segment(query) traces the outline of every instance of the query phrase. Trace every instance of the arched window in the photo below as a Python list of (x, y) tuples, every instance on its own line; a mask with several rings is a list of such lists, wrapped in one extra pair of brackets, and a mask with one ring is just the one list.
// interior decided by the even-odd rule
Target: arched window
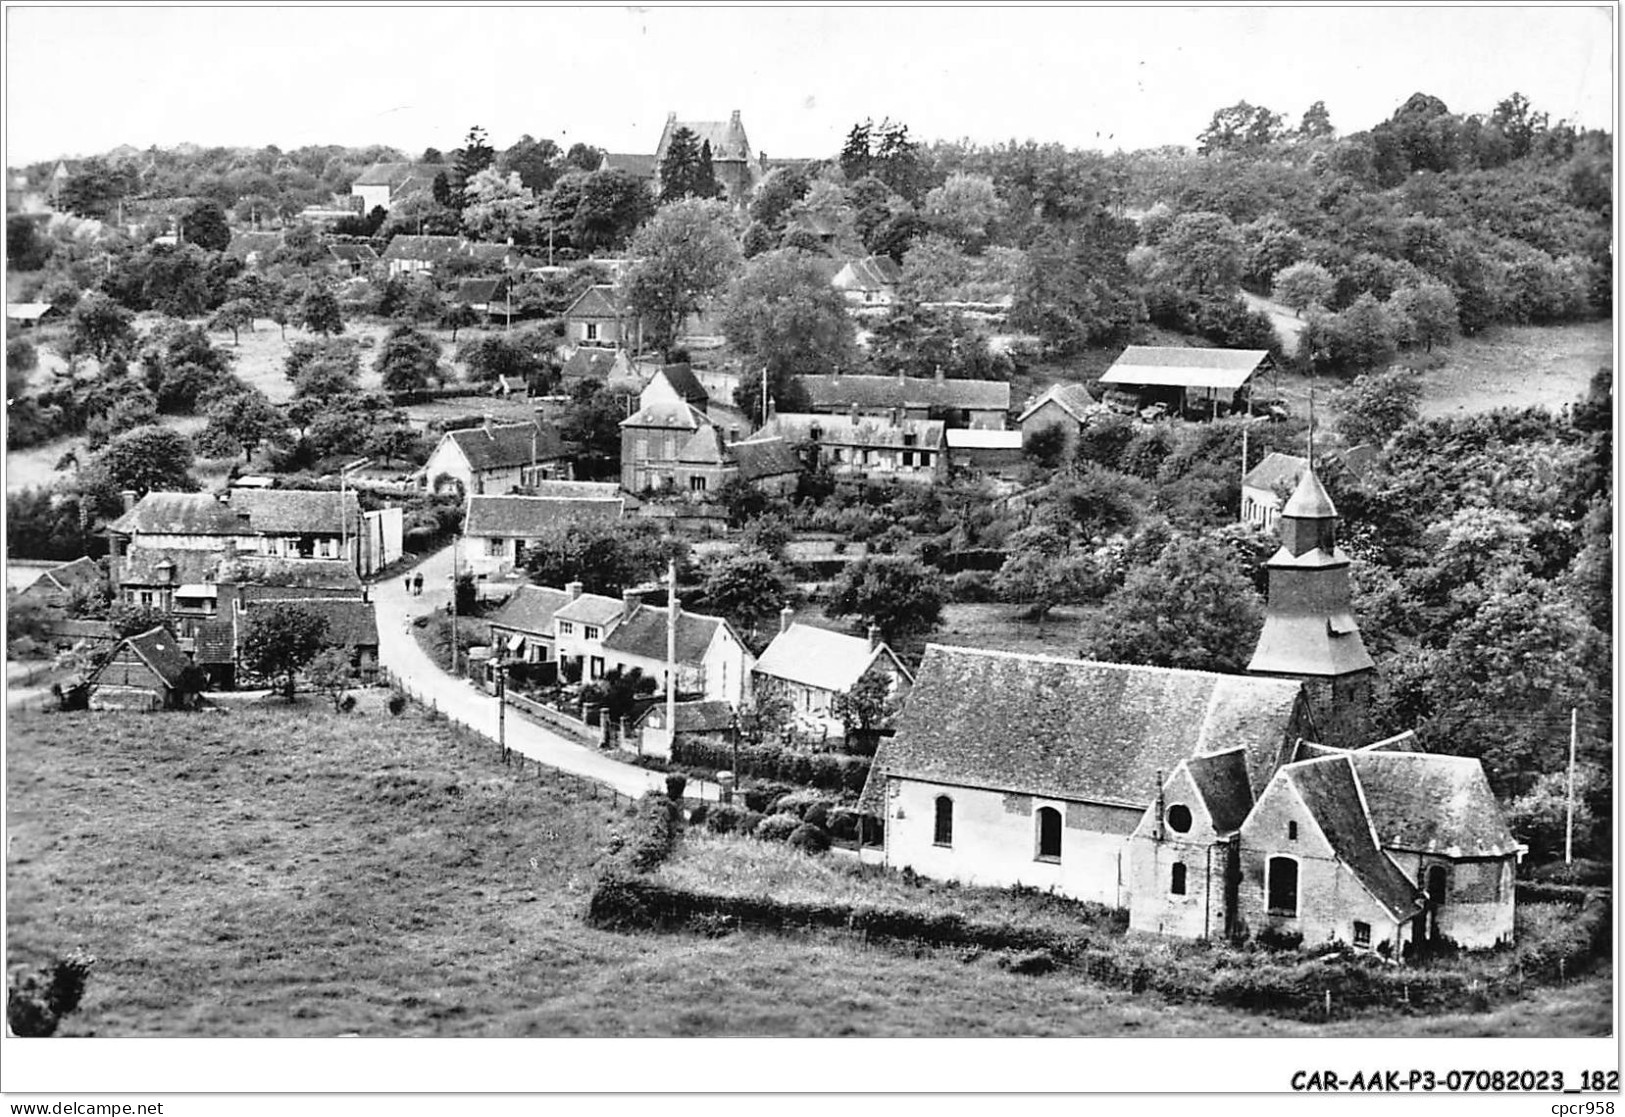
[(1176, 832), (1182, 833), (1188, 832), (1192, 825), (1192, 815), (1190, 809), (1182, 804), (1176, 804), (1167, 808), (1166, 817), (1168, 826)]
[(1269, 860), (1267, 881), (1268, 905), (1270, 913), (1275, 915), (1296, 916), (1298, 897), (1298, 864), (1293, 858), (1275, 857)]
[(1297, 840), (1298, 836), (1298, 827), (1296, 821), (1289, 821), (1288, 826), (1288, 833), (1287, 835), (1289, 840)]
[(1177, 862), (1172, 865), (1171, 878), (1171, 893), (1175, 895), (1185, 895), (1187, 888), (1187, 866), (1182, 862)]
[(938, 796), (935, 801), (934, 845), (943, 846), (951, 846), (953, 833), (953, 802), (949, 796)]
[(1039, 859), (1060, 860), (1062, 845), (1062, 818), (1060, 812), (1050, 807), (1039, 808), (1036, 815), (1037, 823), (1038, 851), (1037, 855)]

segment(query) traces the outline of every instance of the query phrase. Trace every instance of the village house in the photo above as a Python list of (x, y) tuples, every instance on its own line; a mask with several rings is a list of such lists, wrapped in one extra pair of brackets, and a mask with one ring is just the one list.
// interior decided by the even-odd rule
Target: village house
[(950, 468), (953, 472), (979, 476), (1014, 479), (1024, 466), (1023, 437), (1020, 430), (973, 429), (948, 428), (945, 433)]
[(755, 664), (755, 686), (759, 692), (777, 689), (789, 703), (791, 714), (801, 729), (833, 739), (844, 739), (847, 728), (834, 709), (836, 698), (849, 694), (860, 681), (872, 677), (885, 678), (892, 701), (900, 703), (909, 695), (915, 679), (888, 645), (881, 641), (878, 629), (871, 628), (867, 639), (792, 621), (793, 611), (787, 606), (780, 613), (780, 630)]
[(1084, 384), (1073, 382), (1063, 382), (1053, 385), (1030, 403), (1019, 416), (1018, 423), (1024, 442), (1043, 430), (1056, 426), (1064, 434), (1064, 458), (1071, 460), (1080, 432), (1087, 426), (1093, 417), (1110, 410), (1095, 401)]
[(350, 193), (360, 214), (369, 215), (376, 207), (387, 211), (410, 195), (432, 189), (436, 174), (452, 172), (447, 166), (404, 162), (379, 162), (368, 168), (352, 182)]
[(187, 656), (181, 652), (176, 637), (161, 625), (146, 632), (128, 637), (118, 643), (105, 661), (92, 672), (87, 681), (89, 690), (89, 708), (93, 710), (150, 711), (188, 708), (195, 703), (200, 683)]
[(933, 419), (942, 421), (946, 427), (1001, 430), (1007, 426), (1010, 403), (1010, 385), (1003, 381), (948, 379), (939, 372), (933, 378), (833, 375), (811, 375), (800, 378), (810, 398), (809, 411), (818, 414), (853, 414), (880, 418)]
[(901, 275), (900, 266), (888, 255), (875, 255), (849, 261), (833, 276), (832, 284), (853, 308), (887, 308), (895, 301), (897, 284)]
[(570, 600), (554, 612), (554, 645), (561, 672), (567, 679), (573, 676), (584, 683), (602, 678), (608, 671), (604, 640), (627, 615), (625, 600), (597, 594), (585, 594), (583, 583), (576, 581), (565, 585), (565, 591)]
[(553, 425), (539, 423), (497, 424), (488, 416), (480, 426), (445, 433), (418, 475), (427, 490), (435, 493), (460, 492), (466, 496), (480, 494), (504, 494), (548, 480), (569, 480), (574, 472), (568, 451)]
[(687, 365), (667, 365), (656, 373), (640, 393), (637, 411), (621, 422), (621, 483), (623, 488), (632, 493), (675, 488), (681, 453), (696, 432), (712, 425), (707, 394)]
[(860, 415), (780, 414), (773, 415), (756, 437), (784, 439), (804, 455), (807, 468), (826, 469), (836, 477), (872, 483), (898, 482), (933, 484), (947, 477), (948, 461), (944, 424), (939, 420), (867, 417)]
[(981, 885), (1034, 887), (1123, 909), (1130, 901), (1129, 839), (1163, 790), (1167, 775), (1188, 758), (1239, 750), (1249, 784), (1265, 782), (1302, 737), (1313, 736), (1311, 716), (1300, 685), (1287, 681), (930, 645), (892, 739), (882, 739), (859, 808), (884, 819), (885, 862), (933, 877)]
[(608, 671), (641, 671), (644, 676), (656, 679), (662, 694), (673, 685), (679, 697), (724, 702), (737, 709), (749, 694), (750, 674), (756, 659), (724, 619), (686, 612), (678, 604), (675, 634), (675, 680), (669, 679), (668, 652), (669, 615), (666, 606), (644, 606), (637, 591), (624, 591), (620, 621), (603, 638), (602, 647)]
[(64, 317), (63, 312), (52, 304), (45, 302), (30, 302), (26, 303), (6, 303), (6, 323), (9, 328), (26, 329), (35, 327), (45, 322)]
[(727, 482), (737, 479), (764, 493), (784, 497), (794, 494), (801, 474), (801, 464), (793, 448), (781, 438), (771, 437), (728, 442), (716, 425), (707, 425), (696, 431), (687, 441), (679, 453), (675, 477), (675, 487), (698, 498), (715, 493)]
[(565, 362), (561, 371), (561, 379), (567, 386), (589, 380), (608, 387), (614, 383), (633, 388), (634, 395), (641, 387), (641, 381), (624, 349), (599, 349), (578, 347)]
[(557, 662), (554, 614), (573, 599), (568, 591), (544, 587), (520, 585), (490, 620), (493, 644), (502, 658), (529, 664)]
[(598, 284), (587, 288), (566, 309), (563, 315), (565, 326), (565, 347), (575, 349), (636, 349), (642, 332), (640, 320), (625, 304), (616, 287), (611, 284)]
[(620, 171), (649, 184), (652, 192), (657, 170), (657, 160), (654, 155), (634, 153), (604, 153), (597, 169), (601, 171)]
[(386, 267), (387, 278), (394, 278), (417, 273), (430, 274), (461, 254), (465, 241), (461, 236), (396, 234), (389, 242), (381, 258)]
[(1241, 485), (1241, 519), (1271, 533), (1275, 532), (1284, 501), (1282, 493), (1289, 493), (1296, 487), (1309, 464), (1306, 458), (1278, 452), (1270, 452), (1255, 466), (1244, 475)]
[(40, 572), (39, 576), (21, 592), (26, 596), (39, 599), (49, 606), (60, 609), (66, 606), (75, 595), (107, 583), (107, 574), (96, 561), (86, 556), (71, 561), (51, 566)]
[(468, 497), (464, 528), (467, 545), (467, 568), (477, 578), (504, 577), (523, 567), (528, 548), (552, 531), (577, 523), (599, 523), (621, 519), (625, 506), (615, 485), (604, 485), (613, 495), (575, 496), (511, 495), (472, 494)]
[(365, 244), (343, 243), (332, 243), (328, 247), (332, 270), (341, 277), (362, 277), (370, 275), (380, 263), (380, 257), (372, 246)]
[(642, 754), (668, 758), (677, 742), (703, 741), (718, 744), (730, 742), (737, 728), (737, 709), (727, 702), (703, 700), (675, 703), (672, 709), (673, 729), (667, 730), (668, 711), (664, 702), (650, 704), (635, 724)]
[(1108, 403), (1121, 394), (1127, 407), (1134, 408), (1160, 403), (1176, 416), (1191, 412), (1220, 416), (1240, 407), (1253, 378), (1273, 365), (1268, 350), (1128, 346), (1099, 382), (1107, 391)]
[(482, 315), (500, 314), (508, 311), (511, 283), (506, 277), (466, 279), (459, 282), (449, 301), (456, 305), (465, 306)]

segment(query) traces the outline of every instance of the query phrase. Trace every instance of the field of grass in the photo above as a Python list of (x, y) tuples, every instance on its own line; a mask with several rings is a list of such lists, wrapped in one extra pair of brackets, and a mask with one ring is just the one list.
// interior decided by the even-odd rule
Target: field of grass
[[(928, 642), (949, 645), (969, 646), (998, 651), (1076, 657), (1082, 645), (1089, 611), (1081, 607), (1063, 607), (1052, 610), (1041, 623), (1025, 617), (1021, 606), (997, 603), (950, 603), (943, 606), (941, 624), (927, 636)], [(853, 631), (853, 617), (831, 618), (825, 614), (821, 603), (813, 602), (799, 606), (795, 616), (796, 621), (844, 631)]]
[(488, 744), (464, 738), (413, 710), (397, 721), (381, 713), (333, 715), (318, 701), (194, 715), (25, 715), (13, 719), (7, 745), (11, 839), (7, 850), (9, 966), (36, 966), (80, 944), (98, 957), (82, 1008), (64, 1023), (65, 1036), (330, 1036), (335, 1035), (606, 1036), (748, 1035), (831, 1036), (1576, 1034), (1608, 1028), (1608, 984), (1595, 977), (1483, 1016), (1345, 1020), (1318, 1026), (1107, 989), (1068, 972), (1025, 978), (973, 953), (864, 944), (842, 935), (623, 935), (592, 929), (580, 917), (598, 865), (628, 810), (570, 780), (503, 769)]

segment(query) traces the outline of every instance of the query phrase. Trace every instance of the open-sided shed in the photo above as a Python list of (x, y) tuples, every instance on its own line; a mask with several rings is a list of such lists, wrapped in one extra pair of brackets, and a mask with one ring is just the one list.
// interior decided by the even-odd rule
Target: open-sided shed
[(1129, 346), (1099, 382), (1108, 388), (1137, 390), (1149, 402), (1161, 402), (1181, 413), (1188, 409), (1203, 409), (1215, 414), (1234, 408), (1253, 379), (1272, 365), (1268, 350), (1246, 350)]

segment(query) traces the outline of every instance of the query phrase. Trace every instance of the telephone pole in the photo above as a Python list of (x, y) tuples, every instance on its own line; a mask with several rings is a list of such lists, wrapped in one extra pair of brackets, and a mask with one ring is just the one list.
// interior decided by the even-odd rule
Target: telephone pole
[(1567, 799), (1565, 853), (1565, 864), (1572, 864), (1575, 793), (1575, 778), (1577, 747), (1577, 708), (1571, 708), (1571, 727), (1567, 787)]

